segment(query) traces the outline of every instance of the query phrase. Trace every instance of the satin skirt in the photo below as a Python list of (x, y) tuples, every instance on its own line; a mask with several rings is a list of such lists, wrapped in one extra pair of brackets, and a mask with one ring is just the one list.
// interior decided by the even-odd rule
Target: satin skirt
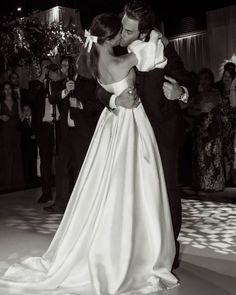
[(114, 112), (105, 109), (99, 120), (82, 168), (61, 223), (46, 253), (41, 257), (31, 257), (17, 264), (11, 266), (0, 279), (0, 286), (12, 290), (20, 290), (20, 294), (50, 294), (72, 294), (93, 294), (97, 295), (120, 294), (128, 295), (146, 294), (171, 288), (178, 284), (177, 280), (171, 272), (172, 265), (175, 254), (175, 246), (171, 219), (164, 176), (160, 157), (154, 134), (141, 103), (136, 109), (130, 110), (122, 108), (118, 109)]

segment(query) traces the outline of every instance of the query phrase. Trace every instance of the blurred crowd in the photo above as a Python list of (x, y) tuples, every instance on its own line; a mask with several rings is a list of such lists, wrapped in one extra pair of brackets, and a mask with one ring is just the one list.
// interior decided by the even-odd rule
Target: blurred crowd
[[(69, 56), (61, 56), (60, 65), (53, 63), (48, 57), (41, 60), (39, 78), (29, 82), (29, 89), (22, 89), (18, 72), (11, 72), (8, 80), (1, 85), (0, 112), (0, 188), (7, 188), (25, 184), (39, 183), (42, 187), (42, 194), (38, 202), (45, 203), (52, 200), (52, 187), (55, 183), (58, 208), (63, 208), (72, 189), (81, 167), (103, 106), (96, 97), (96, 90), (97, 84), (86, 69), (83, 56), (76, 60)], [(229, 62), (224, 65), (224, 71), (220, 80), (216, 82), (212, 71), (208, 68), (201, 69), (199, 73), (190, 72), (198, 84), (198, 93), (193, 99), (191, 104), (180, 104), (185, 121), (185, 137), (179, 155), (179, 184), (189, 186), (198, 191), (222, 191), (227, 186), (236, 186), (236, 67), (234, 63)]]
[(213, 72), (208, 68), (202, 68), (198, 74), (192, 73), (198, 84), (198, 92), (192, 103), (188, 107), (183, 110), (186, 126), (186, 136), (180, 152), (180, 183), (192, 186), (192, 188), (198, 191), (220, 191), (224, 190), (225, 186), (235, 186), (236, 184), (236, 95), (236, 78), (235, 63), (229, 62), (225, 64), (223, 73), (221, 79), (215, 83)]
[(70, 56), (61, 56), (60, 65), (52, 62), (50, 58), (42, 58), (40, 65), (40, 74), (38, 78), (29, 82), (29, 89), (22, 89), (19, 82), (20, 78), (17, 72), (11, 72), (8, 80), (2, 84), (0, 104), (0, 188), (10, 188), (35, 183), (39, 183), (42, 187), (42, 194), (38, 202), (45, 203), (52, 199), (52, 185), (57, 184), (57, 195), (69, 195), (80, 169), (98, 119), (103, 108), (101, 104), (96, 98), (96, 82), (85, 69), (83, 56), (76, 60)]

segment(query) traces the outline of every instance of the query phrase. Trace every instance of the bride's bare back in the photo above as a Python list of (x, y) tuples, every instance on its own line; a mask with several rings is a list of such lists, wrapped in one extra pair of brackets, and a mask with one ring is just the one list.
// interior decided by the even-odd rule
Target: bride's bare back
[(134, 85), (135, 75), (133, 68), (136, 65), (137, 61), (136, 56), (133, 54), (127, 54), (122, 56), (116, 57), (106, 52), (100, 52), (99, 60), (98, 64), (99, 74), (99, 80), (102, 84), (106, 85), (107, 84), (111, 84), (120, 81), (126, 77), (128, 76), (130, 86)]

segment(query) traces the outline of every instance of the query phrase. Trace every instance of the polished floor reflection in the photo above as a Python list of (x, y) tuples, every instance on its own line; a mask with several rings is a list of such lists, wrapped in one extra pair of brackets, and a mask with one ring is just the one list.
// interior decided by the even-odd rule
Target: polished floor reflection
[(190, 245), (195, 248), (202, 249), (212, 249), (213, 252), (223, 254), (236, 254), (236, 204), (231, 204), (206, 202), (194, 200), (183, 200), (183, 221), (181, 233), (179, 239), (182, 245)]
[[(231, 295), (235, 294), (236, 282), (236, 204), (183, 199), (183, 221), (182, 230), (179, 239), (181, 243), (181, 264), (176, 274), (180, 280), (180, 286), (172, 290), (158, 293), (158, 294), (183, 295)], [(42, 206), (37, 204), (37, 200), (41, 192), (37, 189), (33, 189), (4, 195), (0, 195), (0, 273), (3, 273), (6, 268), (20, 259), (30, 256), (39, 256), (43, 254), (49, 245), (62, 217), (60, 214), (49, 214), (43, 211)], [(13, 294), (5, 291), (3, 295)]]

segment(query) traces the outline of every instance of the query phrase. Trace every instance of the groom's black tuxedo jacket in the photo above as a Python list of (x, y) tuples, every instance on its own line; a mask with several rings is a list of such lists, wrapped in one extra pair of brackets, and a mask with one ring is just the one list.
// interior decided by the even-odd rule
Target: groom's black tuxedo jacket
[[(140, 98), (153, 129), (160, 149), (168, 149), (170, 150), (178, 148), (182, 141), (184, 133), (184, 123), (183, 118), (178, 100), (170, 101), (164, 95), (163, 91), (164, 75), (169, 76), (177, 80), (178, 84), (187, 88), (189, 95), (189, 103), (193, 95), (196, 91), (196, 86), (194, 81), (184, 67), (183, 62), (177, 54), (172, 44), (169, 43), (165, 48), (164, 53), (165, 56), (168, 60), (166, 67), (162, 69), (157, 68), (148, 72), (140, 72), (136, 69), (136, 87)], [(111, 95), (100, 87), (97, 90), (97, 96), (108, 108)]]

